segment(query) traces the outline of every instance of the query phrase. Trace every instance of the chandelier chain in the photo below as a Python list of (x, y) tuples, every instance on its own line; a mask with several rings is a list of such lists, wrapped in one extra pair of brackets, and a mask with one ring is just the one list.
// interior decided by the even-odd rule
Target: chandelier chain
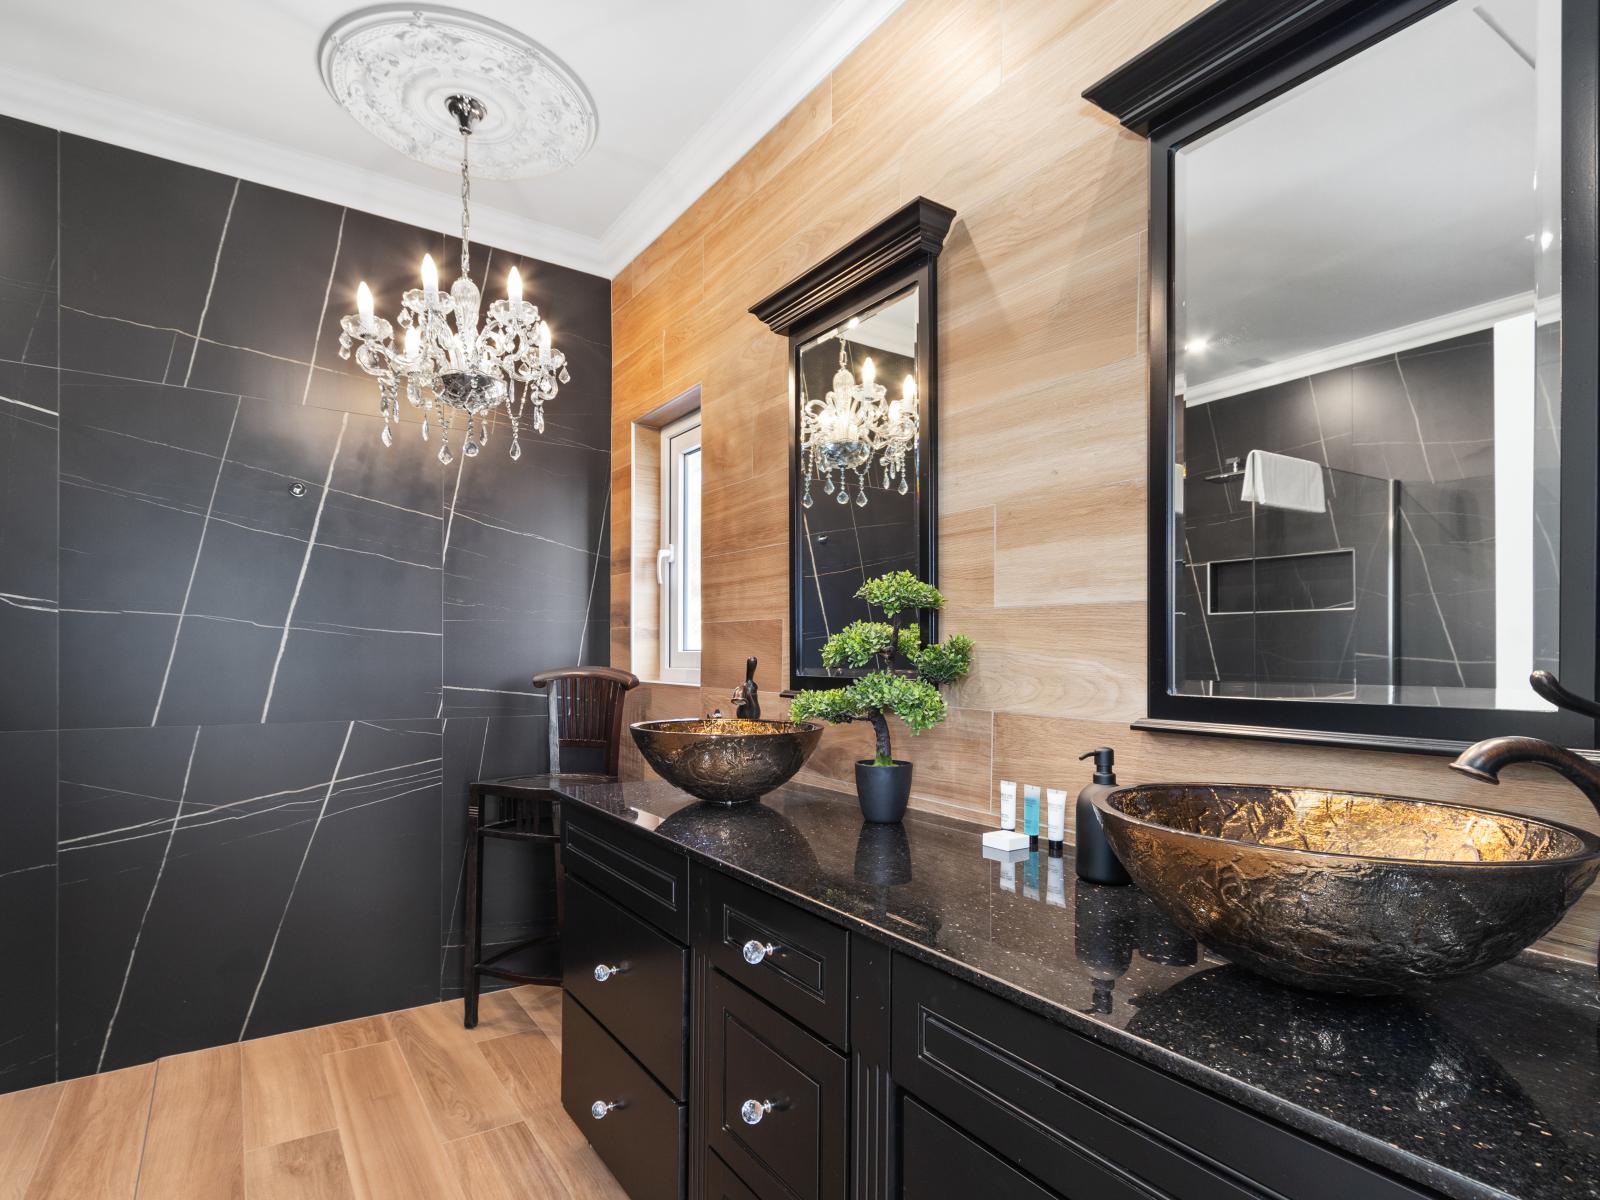
[(470, 184), (469, 161), (470, 129), (462, 128), (461, 189), (461, 201), (462, 205), (461, 218), (462, 235), (461, 256), (461, 269), (463, 276), (470, 277)]

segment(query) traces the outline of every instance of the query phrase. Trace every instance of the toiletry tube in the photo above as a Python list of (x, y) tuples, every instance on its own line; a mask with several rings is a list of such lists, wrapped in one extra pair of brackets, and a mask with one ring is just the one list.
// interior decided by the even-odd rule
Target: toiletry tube
[(1036, 848), (1040, 827), (1040, 788), (1036, 785), (1024, 785), (1024, 833), (1030, 838), (1030, 846)]
[(1016, 782), (1008, 780), (1002, 780), (1000, 784), (1000, 806), (1001, 826), (1003, 830), (1012, 831), (1016, 830)]
[(1064, 818), (1067, 796), (1066, 791), (1061, 789), (1048, 789), (1047, 796), (1048, 831), (1048, 847), (1050, 855), (1058, 857), (1062, 854), (1064, 841)]

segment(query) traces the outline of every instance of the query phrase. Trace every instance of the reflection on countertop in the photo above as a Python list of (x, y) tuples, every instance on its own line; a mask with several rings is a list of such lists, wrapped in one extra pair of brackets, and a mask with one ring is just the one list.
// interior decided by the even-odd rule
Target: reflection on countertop
[(1404, 998), (1366, 999), (1309, 994), (1273, 984), (1206, 955), (1135, 888), (1102, 887), (1077, 881), (1070, 861), (1034, 850), (1004, 862), (982, 856), (977, 826), (916, 812), (900, 826), (867, 826), (850, 796), (790, 783), (755, 804), (731, 809), (699, 802), (661, 780), (571, 787), (571, 799), (660, 836), (752, 883), (854, 928), (1171, 1073), (1450, 1196), (1547, 1200), (1600, 1196), (1600, 1000), (1593, 969), (1529, 952), (1491, 971)]

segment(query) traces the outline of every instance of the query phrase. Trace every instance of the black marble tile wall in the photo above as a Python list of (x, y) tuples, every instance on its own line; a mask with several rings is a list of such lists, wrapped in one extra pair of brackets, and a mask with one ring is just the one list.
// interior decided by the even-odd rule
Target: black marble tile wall
[[(1187, 680), (1327, 685), (1385, 684), (1442, 687), (1494, 686), (1494, 479), (1493, 334), (1487, 330), (1185, 409), (1184, 563), (1178, 635)], [(1222, 560), (1313, 554), (1343, 548), (1355, 552), (1355, 611), (1231, 614), (1206, 612), (1206, 563)], [(1309, 514), (1245, 504), (1239, 481), (1205, 482), (1232, 458), (1244, 459), (1255, 448), (1313, 460), (1326, 466), (1327, 513)]]
[[(610, 369), (609, 281), (475, 244), (472, 274), (492, 294), (517, 263), (529, 297), (547, 309), (574, 378), (548, 407), (546, 435), (524, 431), (522, 461), (510, 462), (503, 420), (484, 454), (441, 467), (412, 415), (385, 449), (374, 384), (337, 354), (338, 325), (363, 277), (390, 311), (429, 252), (452, 279), (460, 242), (445, 235), (0, 117), (0, 643), (6, 670), (0, 693), (0, 1092), (169, 1054), (459, 995), (466, 788), (473, 778), (546, 769), (546, 700), (527, 683), (536, 670), (602, 659), (607, 650)], [(486, 935), (493, 944), (535, 933), (552, 882), (547, 864), (510, 846), (486, 880)]]

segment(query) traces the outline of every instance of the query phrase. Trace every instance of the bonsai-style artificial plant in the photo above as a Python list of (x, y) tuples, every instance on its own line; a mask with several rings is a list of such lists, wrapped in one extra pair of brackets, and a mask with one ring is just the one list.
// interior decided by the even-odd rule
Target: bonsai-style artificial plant
[(945, 720), (947, 708), (938, 686), (961, 679), (970, 670), (973, 642), (959, 633), (927, 646), (922, 643), (919, 613), (942, 608), (945, 600), (939, 590), (904, 570), (869, 579), (855, 594), (884, 615), (883, 621), (855, 621), (828, 638), (820, 654), (827, 668), (872, 669), (839, 688), (801, 692), (791, 703), (792, 720), (820, 719), (835, 724), (867, 720), (875, 733), (875, 758), (858, 762), (856, 769), (858, 796), (868, 821), (898, 821), (903, 814), (910, 792), (911, 764), (893, 758), (888, 717), (897, 716), (915, 736)]

